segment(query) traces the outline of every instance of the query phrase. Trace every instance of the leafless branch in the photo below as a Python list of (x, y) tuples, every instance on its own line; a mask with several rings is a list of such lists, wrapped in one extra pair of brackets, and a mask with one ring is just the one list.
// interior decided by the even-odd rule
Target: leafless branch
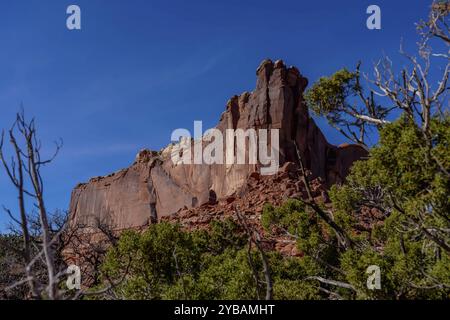
[[(263, 248), (261, 244), (261, 237), (259, 233), (251, 228), (247, 222), (245, 217), (239, 210), (237, 207), (235, 211), (238, 220), (244, 229), (247, 234), (249, 238), (249, 242), (253, 243), (256, 247), (262, 259), (264, 277), (265, 277), (266, 293), (265, 300), (273, 300), (273, 283), (269, 263), (268, 259)], [(253, 274), (258, 273), (254, 268), (253, 262), (250, 266), (251, 266), (253, 270)], [(260, 280), (258, 276), (254, 276), (256, 281)], [(248, 259), (251, 259), (250, 255)]]

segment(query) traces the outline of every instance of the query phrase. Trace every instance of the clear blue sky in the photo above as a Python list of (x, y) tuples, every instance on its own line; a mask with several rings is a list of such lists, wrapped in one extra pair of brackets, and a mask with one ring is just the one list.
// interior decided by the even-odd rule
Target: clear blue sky
[[(226, 102), (232, 95), (253, 89), (255, 84), (255, 69), (263, 58), (284, 59), (288, 65), (296, 65), (311, 82), (344, 66), (352, 68), (360, 58), (367, 67), (384, 53), (389, 54), (397, 62), (400, 39), (404, 38), (407, 47), (413, 48), (416, 39), (414, 23), (427, 15), (429, 0), (388, 0), (256, 1), (231, 0), (223, 1), (77, 0), (16, 0), (0, 2), (0, 128), (8, 128), (14, 119), (14, 114), (23, 102), (27, 114), (36, 116), (42, 141), (50, 149), (54, 139), (61, 137), (64, 141), (64, 147), (54, 164), (44, 170), (48, 209), (67, 209), (72, 188), (91, 177), (110, 173), (131, 164), (138, 150), (145, 147), (158, 150), (169, 143), (171, 131), (176, 128), (192, 128), (194, 120), (203, 120), (207, 127), (214, 126), (223, 110)], [(66, 27), (66, 7), (71, 4), (80, 5), (82, 12), (82, 31), (69, 31)], [(366, 7), (371, 4), (380, 5), (382, 12), (382, 30), (369, 31), (366, 27)], [(0, 203), (15, 209), (15, 196), (2, 171), (0, 177)], [(340, 143), (344, 140), (321, 122), (322, 127), (331, 143)], [(0, 212), (0, 230), (6, 226), (5, 214)]]

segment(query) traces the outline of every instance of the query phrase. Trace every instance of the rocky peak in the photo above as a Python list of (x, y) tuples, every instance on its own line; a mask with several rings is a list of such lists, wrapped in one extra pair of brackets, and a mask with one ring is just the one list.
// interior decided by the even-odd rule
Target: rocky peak
[[(175, 165), (169, 156), (173, 148), (172, 144), (160, 152), (142, 150), (137, 154), (135, 162), (128, 168), (110, 176), (95, 179), (74, 189), (71, 200), (70, 213), (72, 223), (86, 223), (92, 218), (109, 221), (114, 228), (139, 228), (153, 222), (175, 214), (181, 210), (189, 210), (211, 203), (212, 196), (219, 202), (232, 196), (244, 192), (248, 181), (260, 167), (256, 164), (239, 164), (227, 165), (219, 164)], [(256, 72), (257, 77), (255, 90), (234, 96), (229, 100), (216, 128), (222, 131), (229, 129), (279, 129), (280, 165), (297, 162), (296, 144), (312, 177), (320, 179), (326, 187), (344, 179), (352, 163), (367, 154), (363, 149), (353, 145), (338, 148), (328, 143), (320, 130), (310, 117), (302, 95), (309, 81), (294, 67), (287, 67), (282, 60), (273, 61), (268, 58), (260, 64)]]

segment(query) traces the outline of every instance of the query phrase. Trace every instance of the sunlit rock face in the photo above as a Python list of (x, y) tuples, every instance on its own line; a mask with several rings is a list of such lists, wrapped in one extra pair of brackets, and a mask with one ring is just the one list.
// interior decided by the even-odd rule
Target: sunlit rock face
[[(137, 228), (150, 224), (179, 211), (214, 203), (238, 193), (247, 182), (252, 173), (261, 169), (259, 164), (174, 164), (171, 156), (175, 147), (172, 143), (166, 148), (158, 152), (146, 150), (139, 152), (134, 163), (130, 167), (107, 176), (94, 178), (88, 182), (79, 185), (73, 190), (70, 207), (71, 223), (89, 225), (100, 222), (105, 223), (115, 229)], [(279, 129), (279, 162), (280, 166), (287, 162), (297, 162), (296, 143), (306, 166), (311, 172), (313, 177), (319, 178), (328, 186), (343, 180), (354, 161), (366, 156), (366, 152), (360, 147), (355, 145), (342, 145), (338, 147), (328, 143), (321, 131), (310, 117), (302, 95), (309, 81), (294, 67), (288, 67), (281, 61), (263, 60), (256, 72), (257, 78), (255, 90), (233, 97), (229, 100), (216, 128), (225, 134), (226, 129)], [(196, 141), (192, 145), (200, 142), (204, 147), (209, 143)]]

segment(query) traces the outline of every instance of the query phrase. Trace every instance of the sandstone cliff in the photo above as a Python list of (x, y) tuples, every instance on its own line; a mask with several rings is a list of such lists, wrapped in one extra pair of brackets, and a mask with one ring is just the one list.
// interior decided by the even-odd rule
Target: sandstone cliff
[[(170, 156), (173, 146), (169, 144), (167, 148), (158, 152), (145, 150), (139, 152), (134, 163), (130, 167), (107, 176), (94, 178), (87, 183), (80, 184), (73, 190), (70, 207), (71, 223), (91, 224), (100, 220), (118, 229), (131, 228), (138, 228), (168, 217), (180, 211), (197, 207), (236, 195), (246, 186), (250, 175), (258, 169), (258, 165), (181, 164), (175, 165)], [(297, 161), (295, 142), (299, 148), (306, 165), (314, 177), (319, 178), (327, 185), (342, 181), (354, 161), (366, 155), (363, 149), (355, 145), (334, 146), (328, 143), (320, 130), (310, 117), (302, 96), (308, 82), (295, 67), (288, 67), (281, 61), (264, 60), (258, 68), (256, 87), (253, 92), (246, 92), (229, 100), (216, 128), (223, 132), (227, 129), (279, 129), (280, 164)]]

